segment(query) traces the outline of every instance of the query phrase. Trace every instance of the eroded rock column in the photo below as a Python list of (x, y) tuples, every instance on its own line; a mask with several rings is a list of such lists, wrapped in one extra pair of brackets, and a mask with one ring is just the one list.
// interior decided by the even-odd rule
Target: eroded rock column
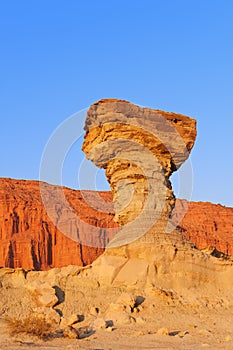
[[(115, 219), (122, 228), (121, 235), (134, 235), (136, 239), (146, 233), (159, 219), (165, 221), (169, 219), (175, 203), (175, 199), (169, 178), (173, 171), (177, 170), (188, 157), (196, 137), (196, 121), (186, 116), (137, 106), (126, 101), (113, 99), (104, 99), (90, 106), (86, 117), (85, 128), (86, 133), (83, 145), (83, 149), (88, 159), (92, 160), (98, 167), (106, 169), (106, 175), (111, 187), (116, 215)], [(133, 237), (128, 239), (132, 241)]]

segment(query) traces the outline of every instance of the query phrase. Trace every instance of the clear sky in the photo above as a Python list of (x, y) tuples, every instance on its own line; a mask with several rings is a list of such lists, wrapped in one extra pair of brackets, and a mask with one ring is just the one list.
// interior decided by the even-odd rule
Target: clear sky
[[(0, 146), (1, 152), (0, 177), (38, 179), (41, 156), (46, 143), (55, 128), (72, 114), (103, 98), (112, 97), (125, 99), (140, 105), (185, 114), (197, 119), (198, 127), (198, 136), (191, 157), (193, 172), (193, 184), (192, 201), (207, 201), (233, 206), (233, 32), (233, 0), (227, 0), (82, 0), (10, 0), (0, 2), (0, 43), (1, 47), (0, 64)], [(65, 185), (76, 188), (78, 164), (83, 157), (80, 150), (81, 142), (77, 142), (73, 149), (76, 153), (67, 158), (63, 179)], [(108, 189), (102, 173), (98, 177), (98, 188)]]

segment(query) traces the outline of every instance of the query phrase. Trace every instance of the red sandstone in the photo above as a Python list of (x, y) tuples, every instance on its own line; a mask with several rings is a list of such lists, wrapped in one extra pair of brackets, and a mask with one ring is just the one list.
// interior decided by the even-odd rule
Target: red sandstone
[[(84, 266), (92, 262), (103, 253), (103, 248), (98, 247), (98, 242), (96, 248), (79, 244), (61, 233), (50, 220), (42, 203), (38, 181), (12, 180), (14, 179), (0, 179), (0, 266), (13, 267), (22, 267), (26, 269), (46, 270), (52, 267), (60, 267), (72, 264)], [(233, 209), (209, 203), (195, 203), (177, 199), (177, 205), (173, 220), (179, 220), (183, 208), (189, 206), (185, 216), (179, 224), (184, 235), (194, 243), (200, 249), (210, 246), (214, 246), (221, 252), (232, 255), (233, 251)], [(64, 188), (64, 192), (69, 203), (80, 218), (85, 221), (99, 228), (97, 238), (101, 247), (108, 242), (111, 234), (106, 228), (117, 227), (113, 220), (114, 215), (110, 213), (103, 213), (88, 206), (80, 191)], [(111, 192), (99, 192), (100, 196), (108, 201), (112, 200)], [(85, 227), (78, 227), (83, 234), (88, 234)], [(87, 193), (91, 198), (95, 193), (89, 190)], [(57, 186), (48, 185), (52, 192)]]

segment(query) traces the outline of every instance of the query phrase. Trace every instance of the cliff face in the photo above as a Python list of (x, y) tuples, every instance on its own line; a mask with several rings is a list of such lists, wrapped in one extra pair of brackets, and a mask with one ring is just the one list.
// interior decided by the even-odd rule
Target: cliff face
[[(29, 269), (45, 270), (51, 267), (58, 267), (65, 266), (70, 264), (83, 265), (89, 264), (103, 252), (103, 246), (107, 244), (109, 233), (106, 232), (105, 227), (113, 227), (117, 225), (113, 222), (113, 214), (107, 215), (88, 206), (81, 193), (64, 187), (64, 192), (67, 200), (74, 211), (81, 220), (76, 226), (76, 235), (75, 240), (71, 240), (72, 235), (65, 235), (57, 229), (48, 216), (41, 199), (39, 182), (35, 181), (30, 181), (6, 179), (0, 179), (0, 266), (13, 267), (23, 267)], [(95, 239), (98, 242), (92, 246), (87, 246), (80, 244), (78, 234), (84, 237), (89, 235), (89, 231), (85, 224), (87, 222), (97, 228)], [(66, 213), (61, 203), (56, 203), (54, 210), (57, 221), (65, 217)], [(96, 208), (101, 198), (111, 202), (111, 193), (105, 192), (99, 192), (100, 197), (95, 198)], [(51, 198), (58, 187), (56, 186), (46, 185), (48, 193), (51, 193)], [(92, 198), (95, 193), (90, 192), (86, 194)], [(69, 228), (70, 222), (66, 222), (66, 226)]]
[(214, 204), (207, 202), (188, 202), (184, 200), (177, 200), (176, 209), (173, 216), (173, 221), (176, 223), (180, 221), (180, 215), (185, 209), (186, 214), (179, 224), (184, 235), (200, 249), (204, 249), (211, 246), (224, 253), (229, 255), (233, 255), (233, 208), (225, 207), (219, 204)]
[[(59, 267), (74, 264), (83, 266), (90, 263), (103, 253), (103, 245), (107, 244), (113, 232), (105, 227), (116, 227), (112, 213), (103, 213), (90, 207), (84, 199), (80, 191), (65, 188), (64, 191), (69, 202), (82, 221), (97, 227), (97, 244), (93, 247), (82, 245), (58, 231), (46, 213), (41, 199), (38, 181), (30, 181), (6, 179), (0, 179), (0, 266), (13, 267), (22, 267), (29, 269), (47, 270), (51, 267)], [(200, 249), (210, 246), (215, 246), (218, 250), (233, 255), (233, 209), (209, 203), (197, 203), (177, 200), (176, 210), (173, 217), (175, 221), (179, 222), (180, 213), (188, 206), (187, 213), (179, 224), (185, 236), (193, 242)], [(85, 194), (93, 200), (98, 208), (98, 200), (104, 199), (108, 201), (112, 200), (111, 192), (99, 192), (100, 198), (96, 197), (94, 192), (86, 190)], [(88, 235), (87, 227), (79, 224), (79, 232)], [(52, 193), (58, 187), (48, 185)], [(58, 215), (62, 210), (57, 210)]]

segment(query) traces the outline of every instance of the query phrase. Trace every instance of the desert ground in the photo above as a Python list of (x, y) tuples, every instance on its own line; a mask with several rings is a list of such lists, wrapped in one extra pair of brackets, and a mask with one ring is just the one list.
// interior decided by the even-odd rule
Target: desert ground
[[(37, 337), (23, 334), (16, 334), (9, 335), (7, 322), (2, 319), (0, 321), (0, 350), (8, 349), (13, 350), (39, 349), (43, 350), (56, 349), (68, 349), (72, 350), (81, 349), (103, 350), (133, 349), (171, 349), (198, 350), (203, 348), (216, 349), (232, 349), (233, 339), (233, 331), (232, 327), (233, 317), (232, 307), (225, 307), (221, 306), (211, 307), (205, 306), (195, 307), (180, 305), (167, 305), (167, 303), (161, 300), (157, 302), (153, 309), (145, 304), (145, 308), (139, 314), (142, 316), (137, 316), (137, 321), (131, 324), (118, 326), (111, 329), (98, 329), (92, 334), (82, 339), (50, 338), (46, 341), (37, 339)], [(77, 324), (78, 328), (82, 326)]]

